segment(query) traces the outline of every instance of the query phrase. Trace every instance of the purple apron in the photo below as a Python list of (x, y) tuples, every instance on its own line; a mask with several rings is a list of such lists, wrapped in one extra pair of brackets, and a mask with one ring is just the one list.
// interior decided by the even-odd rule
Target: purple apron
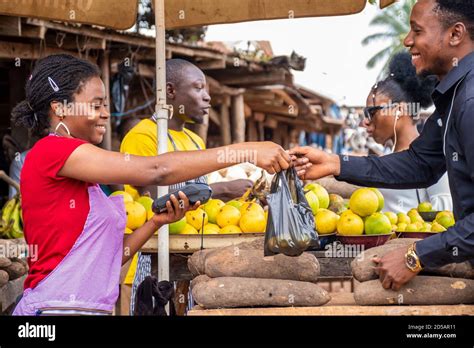
[(73, 310), (84, 312), (111, 314), (113, 310), (119, 294), (119, 282), (122, 259), (124, 233), (126, 224), (126, 215), (122, 196), (107, 197), (97, 184), (88, 188), (90, 208), (83, 230), (70, 251), (51, 273), (38, 283), (34, 289), (26, 289), (21, 299), (14, 310), (13, 315), (40, 315), (42, 311)]

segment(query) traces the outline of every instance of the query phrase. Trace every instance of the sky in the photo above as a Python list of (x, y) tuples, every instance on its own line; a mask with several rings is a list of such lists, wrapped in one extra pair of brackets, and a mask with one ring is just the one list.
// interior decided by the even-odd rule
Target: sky
[(388, 46), (388, 41), (379, 41), (367, 46), (362, 46), (361, 42), (367, 35), (380, 31), (380, 27), (370, 27), (369, 22), (380, 10), (377, 6), (367, 5), (364, 11), (355, 15), (346, 16), (262, 21), (209, 26), (206, 36), (206, 41), (230, 41), (267, 40), (271, 42), (275, 55), (290, 55), (293, 50), (297, 53), (307, 58), (305, 72), (293, 71), (295, 82), (334, 99), (340, 105), (359, 106), (364, 105), (370, 89), (376, 81), (382, 65), (377, 66), (370, 70), (366, 68), (366, 63), (375, 53)]

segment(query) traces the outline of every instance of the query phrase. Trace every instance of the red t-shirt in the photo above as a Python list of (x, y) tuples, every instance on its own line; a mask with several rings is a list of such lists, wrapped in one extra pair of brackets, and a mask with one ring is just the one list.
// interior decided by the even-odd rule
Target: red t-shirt
[(25, 238), (30, 248), (30, 257), (28, 261), (30, 269), (23, 288), (33, 288), (43, 279), (59, 264), (72, 248), (82, 231), (89, 212), (89, 201), (88, 188), (91, 184), (77, 180), (58, 176), (57, 174), (73, 151), (79, 146), (88, 142), (78, 139), (50, 135), (37, 142), (27, 155), (21, 173), (20, 184)]

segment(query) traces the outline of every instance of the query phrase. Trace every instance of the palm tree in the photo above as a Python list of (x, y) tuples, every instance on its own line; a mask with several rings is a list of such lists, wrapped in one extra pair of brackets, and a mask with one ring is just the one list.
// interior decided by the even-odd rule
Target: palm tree
[(416, 2), (416, 0), (406, 0), (402, 3), (396, 4), (382, 11), (370, 21), (370, 26), (379, 26), (384, 27), (384, 31), (370, 35), (363, 39), (362, 44), (365, 46), (377, 40), (390, 40), (389, 46), (376, 53), (367, 63), (367, 68), (372, 69), (380, 62), (385, 61), (381, 74), (385, 71), (392, 56), (397, 53), (404, 50), (405, 48), (403, 44), (404, 39), (410, 30), (410, 16), (412, 8)]

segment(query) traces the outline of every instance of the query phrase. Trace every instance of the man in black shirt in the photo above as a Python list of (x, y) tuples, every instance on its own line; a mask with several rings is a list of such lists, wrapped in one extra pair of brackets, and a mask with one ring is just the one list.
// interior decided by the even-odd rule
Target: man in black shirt
[(412, 54), (412, 61), (419, 74), (435, 74), (441, 80), (432, 96), (437, 110), (428, 120), (419, 138), (414, 141), (408, 150), (381, 157), (357, 157), (332, 155), (310, 148), (296, 148), (291, 151), (301, 177), (305, 179), (315, 179), (333, 174), (337, 179), (364, 186), (398, 189), (410, 189), (432, 186), (447, 170), (454, 204), (454, 212), (457, 223), (446, 231), (422, 240), (409, 247), (402, 247), (376, 260), (383, 287), (397, 290), (415, 276), (424, 267), (436, 267), (451, 263), (469, 261), (474, 265), (474, 0), (419, 0), (413, 8), (410, 21), (411, 29), (404, 42)]

